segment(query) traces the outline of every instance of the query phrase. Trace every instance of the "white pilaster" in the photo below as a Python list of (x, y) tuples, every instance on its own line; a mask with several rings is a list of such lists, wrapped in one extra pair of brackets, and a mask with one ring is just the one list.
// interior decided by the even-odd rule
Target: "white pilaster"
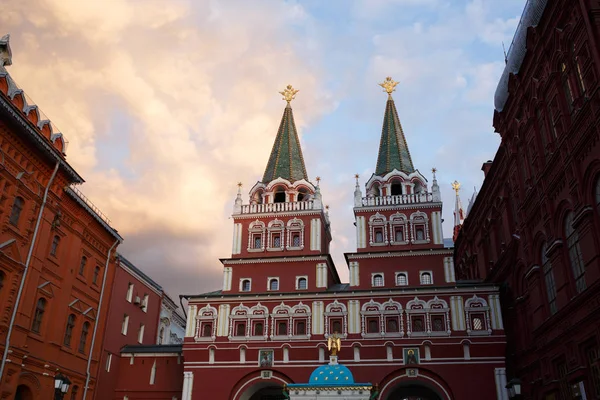
[(326, 288), (328, 284), (327, 269), (327, 264), (325, 263), (320, 263), (316, 265), (316, 287), (319, 288)]
[(358, 286), (359, 284), (359, 263), (355, 261), (349, 263), (349, 282), (350, 286)]
[(454, 268), (453, 257), (445, 257), (444, 259), (444, 263), (445, 281), (448, 283), (455, 282), (455, 272)]
[(197, 306), (198, 305), (189, 305), (188, 308), (188, 318), (186, 324), (186, 337), (190, 337), (195, 335), (196, 324)]
[(366, 248), (366, 243), (367, 243), (366, 239), (365, 218), (364, 216), (357, 216), (356, 219), (356, 224), (357, 244), (357, 248)]
[(506, 372), (505, 368), (495, 368), (495, 379), (497, 396), (497, 400), (509, 400), (508, 393), (506, 387), (507, 381), (506, 376)]
[(184, 374), (184, 380), (182, 392), (182, 400), (190, 400), (192, 399), (192, 395), (194, 376), (192, 371), (185, 371)]
[(316, 218), (311, 220), (311, 232), (310, 241), (311, 247), (309, 248), (313, 251), (321, 251), (321, 218)]
[(217, 330), (217, 336), (224, 337), (228, 336), (229, 324), (230, 304), (221, 304), (218, 311)]
[(229, 291), (231, 290), (232, 280), (232, 267), (225, 267), (223, 273), (223, 291)]
[(452, 325), (452, 329), (456, 331), (462, 331), (466, 330), (466, 325), (464, 309), (464, 305), (462, 296), (451, 296), (450, 300), (451, 306)]
[(491, 323), (492, 329), (504, 329), (500, 304), (499, 295), (490, 295), (488, 299), (489, 301), (488, 303), (490, 308), (491, 314)]
[(324, 303), (321, 301), (314, 301), (312, 304), (312, 335), (322, 335), (324, 332)]
[(350, 300), (348, 303), (348, 333), (353, 334), (357, 334), (361, 332), (360, 325), (361, 318), (360, 317), (360, 302), (357, 300)]
[(242, 233), (242, 224), (240, 223), (235, 223), (233, 229), (233, 235), (232, 254), (234, 255), (239, 254), (241, 253)]

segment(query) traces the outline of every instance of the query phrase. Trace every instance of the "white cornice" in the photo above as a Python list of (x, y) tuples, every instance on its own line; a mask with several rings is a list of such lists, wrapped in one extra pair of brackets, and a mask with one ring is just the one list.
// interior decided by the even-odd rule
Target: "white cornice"
[(429, 202), (425, 203), (416, 203), (395, 205), (383, 206), (377, 206), (357, 207), (353, 208), (355, 213), (362, 212), (385, 211), (390, 211), (412, 209), (422, 209), (441, 208), (443, 204), (442, 202)]
[(232, 215), (233, 220), (244, 219), (254, 219), (264, 217), (280, 217), (295, 216), (318, 215), (323, 215), (323, 210), (312, 209), (314, 210), (306, 210), (286, 212), (267, 212), (263, 213), (243, 214), (238, 214)]
[(259, 263), (274, 263), (306, 261), (328, 261), (328, 256), (299, 256), (298, 257), (294, 257), (286, 258), (288, 257), (265, 258), (239, 259), (230, 260), (232, 259), (221, 260), (224, 265), (250, 264)]
[(431, 250), (415, 251), (391, 252), (371, 253), (353, 253), (347, 254), (347, 260), (362, 259), (376, 258), (393, 257), (404, 257), (417, 256), (440, 255), (453, 255), (453, 250), (449, 249), (435, 249)]

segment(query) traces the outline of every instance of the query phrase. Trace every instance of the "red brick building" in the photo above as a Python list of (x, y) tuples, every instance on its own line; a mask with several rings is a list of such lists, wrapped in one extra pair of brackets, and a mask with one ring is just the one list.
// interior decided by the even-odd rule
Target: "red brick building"
[(120, 356), (122, 348), (127, 345), (156, 345), (159, 319), (163, 297), (163, 288), (121, 255), (117, 255), (117, 259), (114, 283), (112, 289), (104, 337), (101, 361), (101, 366), (98, 377), (98, 387), (94, 398), (100, 400), (114, 398), (118, 380), (123, 377)]
[(319, 180), (311, 182), (306, 171), (290, 104), (296, 91), (290, 86), (283, 92), (288, 101), (263, 178), (251, 188), (248, 204), (244, 204), (240, 190), (234, 204), (232, 257), (221, 260), (224, 266), (223, 288), (215, 292), (185, 296), (188, 301), (187, 326), (183, 349), (185, 359), (182, 400), (248, 400), (283, 399), (283, 384), (308, 382), (311, 372), (328, 361), (327, 338), (337, 333), (343, 341), (339, 361), (352, 371), (355, 381), (378, 384), (378, 399), (410, 398), (455, 400), (472, 399), (475, 392), (482, 399), (506, 399), (504, 367), (505, 340), (497, 285), (455, 282), (452, 250), (443, 243), (441, 214), (442, 200), (434, 173), (431, 188), (424, 175), (414, 168), (403, 130), (391, 95), (396, 83), (389, 78), (382, 85), (388, 93), (376, 170), (366, 183), (366, 197), (362, 195), (358, 179), (353, 198), (358, 251), (346, 254), (351, 282), (342, 284), (329, 252), (329, 244), (332, 239), (329, 218), (320, 193)]
[(0, 350), (3, 356), (0, 368), (0, 399), (34, 399), (49, 398), (54, 390), (54, 375), (59, 372), (71, 379), (70, 399), (78, 400), (94, 392), (110, 289), (114, 276), (114, 255), (121, 238), (108, 221), (74, 186), (85, 182), (66, 161), (66, 141), (57, 129), (17, 86), (4, 67), (12, 63), (8, 35), (0, 39), (0, 293)]
[(521, 379), (526, 399), (600, 399), (599, 323), (600, 307), (600, 149), (599, 139), (600, 95), (598, 91), (598, 78), (600, 74), (600, 5), (597, 1), (529, 0), (527, 4), (507, 58), (507, 64), (496, 92), (494, 126), (503, 139), (494, 160), (484, 164), (485, 181), (457, 239), (455, 251), (458, 278), (503, 285), (501, 301), (508, 339), (507, 363), (508, 377)]

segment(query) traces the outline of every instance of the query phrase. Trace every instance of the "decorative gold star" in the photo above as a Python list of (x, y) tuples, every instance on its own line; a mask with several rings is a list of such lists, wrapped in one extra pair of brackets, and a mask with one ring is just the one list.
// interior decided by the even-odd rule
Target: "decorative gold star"
[(431, 171), (432, 171), (433, 175), (434, 174), (438, 171), (437, 170), (434, 166)]
[(296, 94), (299, 90), (293, 88), (292, 85), (287, 85), (286, 89), (284, 91), (278, 92), (283, 95), (283, 100), (286, 100), (288, 104), (294, 99)]
[(243, 185), (242, 182), (238, 182), (237, 185), (240, 189)]

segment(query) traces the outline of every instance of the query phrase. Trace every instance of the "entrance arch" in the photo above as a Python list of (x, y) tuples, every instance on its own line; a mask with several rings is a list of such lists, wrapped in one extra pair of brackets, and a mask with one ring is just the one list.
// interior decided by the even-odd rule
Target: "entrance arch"
[(444, 399), (437, 391), (421, 382), (415, 381), (406, 381), (408, 382), (403, 382), (394, 387), (384, 399), (387, 400), (442, 400)]
[(260, 382), (246, 388), (243, 392), (239, 397), (239, 400), (285, 400), (286, 398), (283, 394), (283, 385), (278, 382), (267, 381), (265, 382)]
[(17, 387), (15, 395), (14, 400), (34, 400), (33, 393), (29, 387), (25, 385), (19, 385)]

